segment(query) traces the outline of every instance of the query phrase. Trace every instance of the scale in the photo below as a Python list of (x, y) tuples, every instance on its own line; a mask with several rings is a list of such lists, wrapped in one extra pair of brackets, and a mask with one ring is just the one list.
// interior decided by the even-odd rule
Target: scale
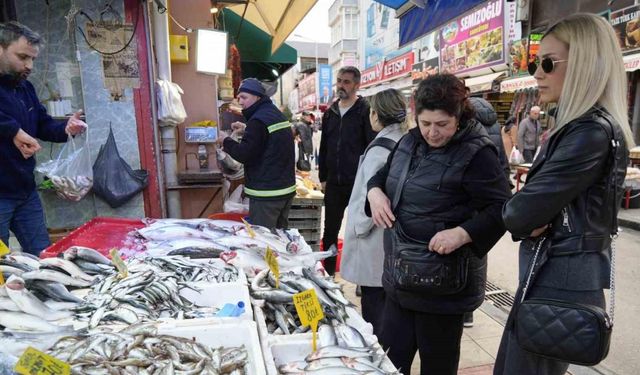
[[(207, 149), (207, 144), (212, 144), (216, 142), (218, 135), (218, 127), (207, 126), (205, 127), (185, 127), (185, 142), (198, 144), (198, 152), (190, 152), (185, 154), (185, 170), (178, 173), (178, 179), (180, 184), (221, 184), (223, 175), (218, 169), (210, 169), (210, 158), (215, 154), (210, 154)], [(199, 169), (189, 169), (188, 157), (193, 157), (198, 161)]]

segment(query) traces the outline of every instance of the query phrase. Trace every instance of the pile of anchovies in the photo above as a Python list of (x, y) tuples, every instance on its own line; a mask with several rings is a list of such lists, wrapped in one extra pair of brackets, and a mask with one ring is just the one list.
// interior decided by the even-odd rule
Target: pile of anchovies
[(200, 291), (193, 283), (201, 281), (212, 282), (224, 282), (237, 281), (239, 274), (235, 267), (211, 262), (207, 263), (195, 262), (184, 257), (176, 256), (174, 257), (134, 259), (128, 261), (128, 275), (122, 279), (119, 273), (113, 273), (94, 285), (91, 293), (86, 296), (84, 302), (75, 309), (77, 320), (89, 321), (89, 328), (93, 328), (101, 324), (110, 322), (132, 324), (142, 320), (155, 320), (161, 317), (169, 317), (177, 319), (200, 317), (203, 311), (212, 309), (196, 306), (180, 295), (180, 289), (187, 288)]
[(324, 311), (325, 319), (321, 322), (328, 323), (330, 319), (336, 319), (340, 322), (344, 322), (348, 314), (344, 309), (352, 305), (342, 293), (340, 285), (334, 282), (332, 278), (322, 276), (311, 268), (302, 269), (302, 275), (292, 272), (281, 273), (277, 289), (274, 275), (267, 269), (260, 272), (252, 279), (250, 293), (256, 299), (264, 301), (264, 312), (269, 333), (288, 335), (292, 333), (300, 333), (309, 330), (308, 326), (302, 326), (293, 303), (293, 295), (310, 289), (314, 289)]
[(158, 334), (156, 326), (148, 323), (132, 325), (119, 332), (95, 332), (87, 336), (69, 336), (61, 338), (49, 349), (48, 353), (70, 364), (72, 374), (95, 375), (123, 374), (128, 375), (153, 375), (193, 374), (212, 375), (227, 374), (238, 375), (247, 374), (248, 353), (245, 347), (212, 348), (196, 341), (187, 338)]

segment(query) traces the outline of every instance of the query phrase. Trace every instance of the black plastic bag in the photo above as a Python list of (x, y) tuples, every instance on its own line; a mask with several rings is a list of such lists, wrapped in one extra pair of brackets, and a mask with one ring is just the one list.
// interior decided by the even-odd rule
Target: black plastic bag
[(94, 181), (93, 188), (93, 192), (108, 203), (112, 208), (116, 208), (124, 204), (145, 188), (148, 184), (148, 172), (145, 170), (134, 170), (120, 157), (111, 127), (107, 142), (101, 147), (93, 168)]
[(296, 163), (296, 168), (300, 171), (309, 171), (311, 170), (311, 166), (308, 154), (305, 153), (301, 142), (299, 142), (298, 145), (298, 159)]

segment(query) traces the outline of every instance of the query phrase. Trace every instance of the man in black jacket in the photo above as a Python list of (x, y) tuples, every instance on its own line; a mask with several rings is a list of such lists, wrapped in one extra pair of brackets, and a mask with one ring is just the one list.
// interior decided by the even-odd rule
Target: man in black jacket
[(27, 27), (16, 22), (0, 23), (0, 239), (7, 244), (9, 237), (9, 229), (13, 232), (20, 244), (22, 251), (37, 255), (50, 244), (45, 222), (44, 211), (37, 192), (33, 174), (36, 163), (35, 155), (41, 148), (37, 139), (53, 142), (65, 142), (68, 138), (67, 134), (75, 135), (84, 131), (87, 125), (79, 118), (79, 112), (66, 121), (56, 121), (49, 116), (37, 97), (34, 87), (27, 79), (33, 67), (33, 62), (39, 53), (42, 38)]
[(239, 88), (238, 98), (244, 116), (247, 120), (247, 124), (236, 122), (231, 125), (235, 133), (244, 135), (240, 143), (228, 137), (218, 141), (223, 142), (224, 150), (234, 159), (244, 164), (246, 182), (244, 191), (250, 200), (250, 220), (252, 224), (273, 228), (288, 228), (288, 215), (296, 190), (294, 165), (295, 161), (294, 143), (290, 124), (266, 94), (266, 90), (256, 78), (248, 78), (243, 80)]
[[(359, 158), (375, 135), (369, 120), (369, 106), (366, 99), (356, 95), (360, 82), (361, 75), (359, 70), (351, 65), (340, 69), (337, 75), (336, 88), (339, 99), (325, 113), (322, 120), (322, 131), (319, 158), (319, 177), (324, 192), (325, 216), (323, 241), (323, 248), (327, 250), (336, 243), (344, 213), (349, 201), (359, 162)], [(329, 274), (335, 273), (336, 258), (327, 258), (325, 262), (325, 268)]]

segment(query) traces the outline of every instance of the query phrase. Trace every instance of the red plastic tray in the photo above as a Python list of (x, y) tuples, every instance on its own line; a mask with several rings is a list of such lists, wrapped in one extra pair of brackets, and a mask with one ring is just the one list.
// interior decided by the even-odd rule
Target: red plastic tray
[(40, 255), (41, 258), (55, 257), (68, 248), (72, 246), (83, 246), (92, 248), (107, 256), (109, 252), (112, 248), (119, 248), (123, 243), (127, 236), (127, 234), (133, 230), (146, 226), (140, 219), (132, 219), (101, 217), (96, 217), (87, 222), (72, 232), (67, 236), (45, 249)]

